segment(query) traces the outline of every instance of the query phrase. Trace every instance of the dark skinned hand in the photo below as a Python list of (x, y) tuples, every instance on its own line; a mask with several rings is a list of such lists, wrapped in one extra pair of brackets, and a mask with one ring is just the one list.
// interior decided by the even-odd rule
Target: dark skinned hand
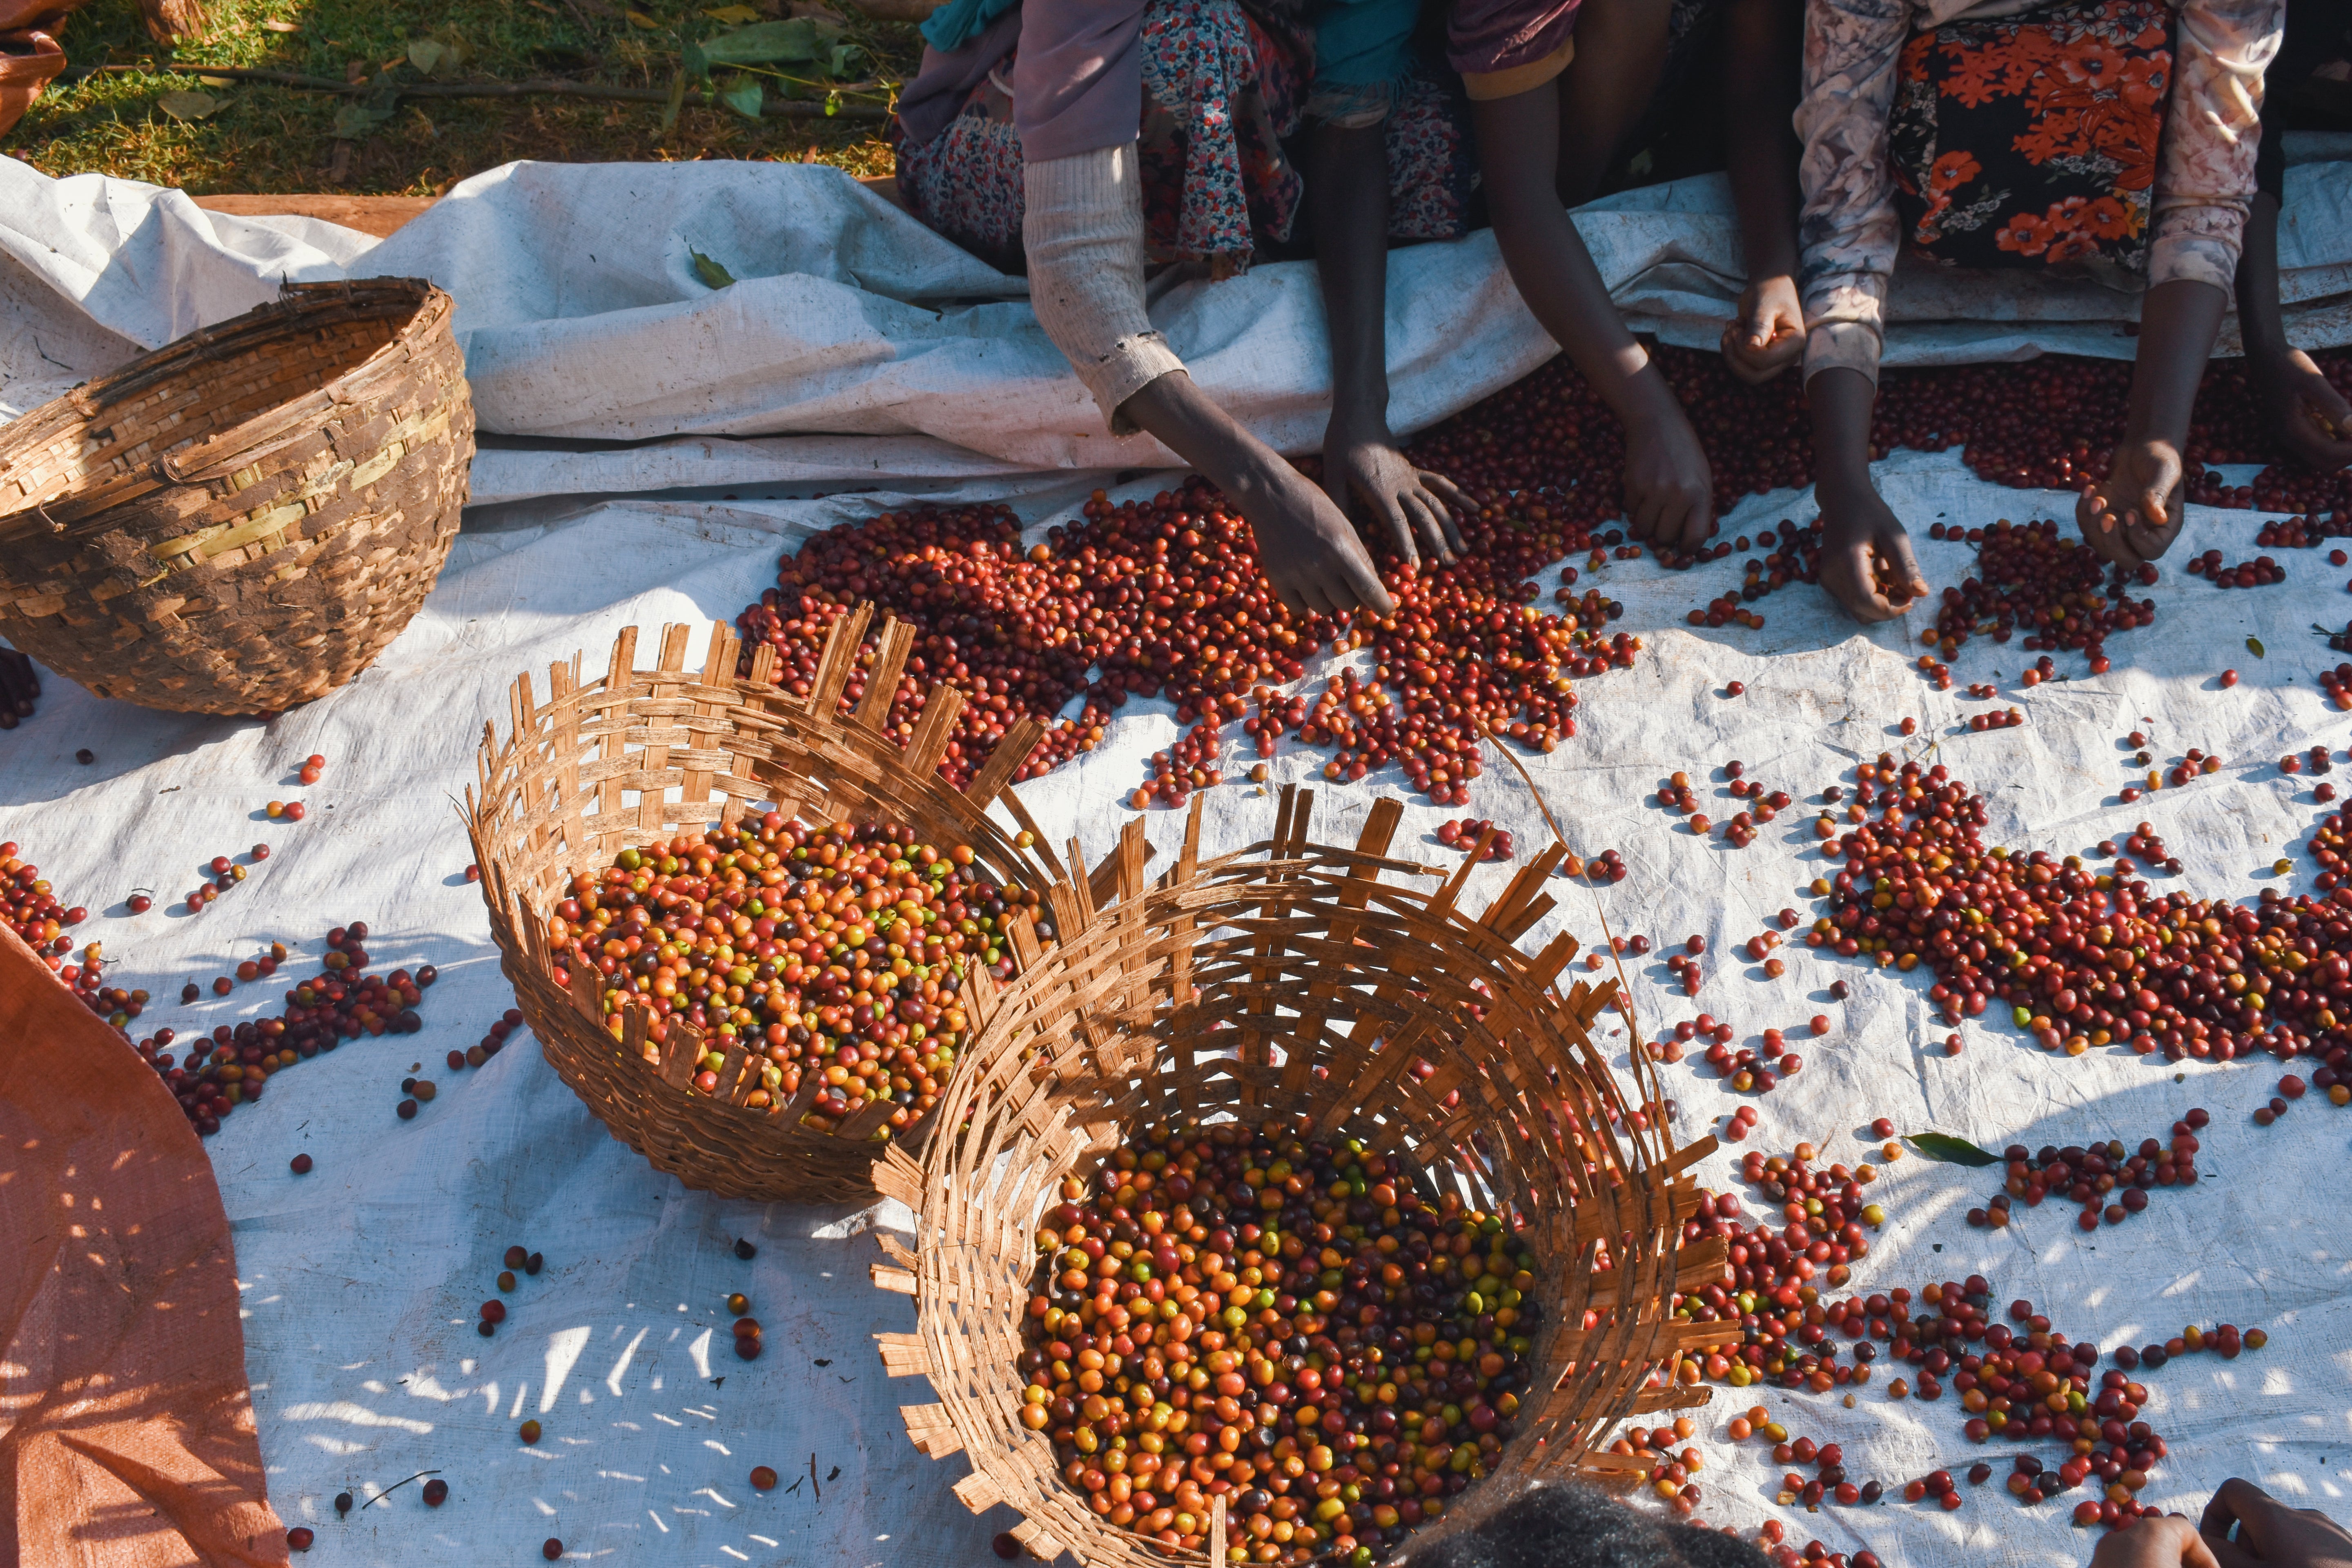
[[(1850, 489), (1823, 485), (1817, 490), (1825, 531), (1819, 571), (1820, 584), (1857, 620), (1869, 624), (1897, 618), (1929, 589), (1903, 524), (1874, 489), (1866, 483)], [(1897, 598), (1881, 590), (1882, 586), (1908, 591)]]
[(1455, 511), (1474, 504), (1445, 477), (1416, 468), (1400, 450), (1383, 422), (1357, 424), (1335, 412), (1323, 446), (1325, 492), (1344, 513), (1355, 502), (1384, 529), (1398, 554), (1408, 563), (1419, 564), (1416, 537), (1439, 565), (1450, 565), (1465, 548), (1455, 521)]
[(2330, 383), (2306, 353), (2290, 348), (2280, 354), (2248, 354), (2248, 373), (2283, 444), (2305, 467), (2328, 473), (2352, 465), (2352, 404)]
[(2105, 560), (2133, 568), (2161, 556), (2179, 535), (2184, 520), (2180, 489), (2184, 465), (2178, 449), (2170, 441), (2151, 438), (2124, 441), (2115, 451), (2108, 479), (2083, 494), (2077, 504), (2077, 524), (2082, 536)]
[(1802, 308), (1793, 279), (1784, 274), (1751, 279), (1740, 297), (1738, 320), (1726, 325), (1720, 347), (1729, 370), (1750, 386), (1766, 384), (1802, 359), (1805, 344)]
[(2231, 1479), (2217, 1490), (2199, 1521), (2198, 1531), (2219, 1568), (2352, 1568), (2352, 1532), (2317, 1510), (2288, 1508), (2257, 1486), (2240, 1479)]
[(21, 720), (32, 716), (41, 689), (37, 671), (27, 656), (14, 649), (0, 648), (0, 730), (15, 729)]
[(2198, 1530), (2184, 1516), (2147, 1514), (2127, 1528), (2105, 1534), (2094, 1551), (2090, 1568), (2221, 1568)]

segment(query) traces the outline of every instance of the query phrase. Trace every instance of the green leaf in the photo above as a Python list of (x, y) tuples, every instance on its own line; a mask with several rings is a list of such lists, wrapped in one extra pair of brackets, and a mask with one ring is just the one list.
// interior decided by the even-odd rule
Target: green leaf
[(1903, 1141), (1924, 1157), (1934, 1161), (1979, 1167), (1999, 1163), (2000, 1157), (1961, 1138), (1930, 1131), (1916, 1135), (1906, 1135)]
[(338, 140), (360, 140), (371, 134), (392, 119), (397, 108), (398, 100), (396, 92), (379, 89), (362, 98), (345, 101), (337, 111), (332, 134)]
[(163, 93), (156, 101), (157, 107), (172, 119), (184, 122), (202, 120), (218, 111), (228, 100), (202, 91), (175, 90)]
[(837, 80), (854, 79), (863, 59), (863, 51), (854, 44), (841, 43), (834, 46), (824, 74)]
[(723, 289), (738, 281), (723, 265), (698, 250), (690, 249), (689, 254), (693, 268), (698, 279), (707, 286), (715, 290)]
[(687, 81), (686, 74), (682, 71), (674, 75), (659, 124), (659, 132), (666, 136), (676, 125), (683, 105)]
[(707, 57), (698, 42), (689, 39), (681, 49), (681, 71), (684, 77), (698, 81), (709, 81), (710, 72)]
[(760, 119), (763, 99), (762, 84), (755, 78), (738, 77), (718, 93), (720, 101), (732, 110), (749, 119)]
[(2256, 658), (2266, 658), (2266, 652), (2263, 645), (2258, 638), (2250, 636), (2246, 639), (2246, 647)]
[(825, 58), (839, 36), (838, 24), (826, 25), (813, 17), (796, 17), (732, 30), (704, 40), (702, 47), (710, 64), (747, 66), (814, 62)]

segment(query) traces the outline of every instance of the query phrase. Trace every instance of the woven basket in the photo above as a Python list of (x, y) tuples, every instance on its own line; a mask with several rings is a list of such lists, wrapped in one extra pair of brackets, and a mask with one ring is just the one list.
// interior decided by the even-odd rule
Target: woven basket
[[(1116, 901), (1081, 926), (1084, 899), (1064, 885), (1048, 894), (1069, 938), (1000, 995), (940, 1106), (941, 1124), (963, 1130), (887, 1156), (876, 1182), (918, 1216), (912, 1251), (881, 1233), (876, 1284), (916, 1297), (917, 1331), (877, 1335), (889, 1375), (928, 1374), (940, 1402), (901, 1407), (911, 1440), (930, 1458), (968, 1453), (972, 1469), (953, 1489), (974, 1512), (1005, 1503), (1025, 1517), (1011, 1532), (1042, 1559), (1067, 1551), (1088, 1568), (1142, 1568), (1188, 1555), (1108, 1523), (1061, 1479), (1050, 1440), (1020, 1426), (1024, 1318), (1039, 1266), (1033, 1230), (1064, 1175), (1086, 1177), (1138, 1127), (1158, 1121), (1310, 1118), (1316, 1137), (1352, 1136), (1483, 1209), (1516, 1215), (1541, 1263), (1533, 1383), (1496, 1471), (1408, 1540), (1415, 1549), (1497, 1509), (1531, 1482), (1571, 1475), (1631, 1485), (1650, 1461), (1602, 1451), (1612, 1424), (1629, 1414), (1705, 1403), (1709, 1391), (1678, 1382), (1676, 1360), (1738, 1328), (1671, 1321), (1665, 1294), (1724, 1278), (1725, 1243), (1676, 1244), (1699, 1195), (1685, 1170), (1714, 1141), (1676, 1150), (1664, 1132), (1642, 1131), (1590, 1033), (1617, 986), (1552, 988), (1577, 942), (1564, 933), (1530, 961), (1512, 943), (1553, 905), (1539, 889), (1564, 850), (1547, 851), (1475, 920), (1456, 907), (1475, 856), (1439, 886), (1402, 887), (1381, 873), (1439, 874), (1384, 858), (1402, 808), (1382, 799), (1352, 851), (1308, 842), (1309, 795), (1284, 792), (1272, 840), (1219, 861), (1198, 862), (1199, 798), (1180, 861), (1144, 892), (1139, 824), (1110, 859)], [(1212, 1503), (1208, 1561), (1223, 1563), (1223, 1508)], [(1417, 1058), (1437, 1068), (1424, 1082), (1410, 1069)]]
[(353, 679), (404, 627), (432, 588), (457, 528), (473, 448), (473, 415), (447, 295), (418, 279), (377, 280), (286, 287), (281, 300), (194, 334), (81, 386), (0, 428), (0, 631), (22, 651), (100, 694), (160, 709), (222, 714), (275, 713)]
[[(478, 789), (467, 790), (467, 820), (503, 970), (547, 1059), (616, 1138), (688, 1186), (731, 1197), (817, 1203), (872, 1196), (872, 1164), (887, 1145), (874, 1137), (889, 1108), (877, 1104), (829, 1134), (802, 1126), (819, 1079), (810, 1072), (793, 1100), (757, 1109), (741, 1102), (761, 1086), (758, 1058), (739, 1042), (728, 1048), (716, 1095), (688, 1087), (704, 1039), (683, 1018), (669, 1018), (658, 1068), (644, 1056), (653, 1016), (645, 1007), (626, 1010), (619, 1040), (605, 1024), (599, 979), (583, 967), (568, 991), (556, 985), (546, 925), (572, 873), (603, 866), (621, 848), (771, 809), (814, 822), (848, 816), (905, 825), (933, 844), (966, 843), (996, 882), (1012, 889), (1042, 889), (1058, 878), (1058, 863), (1042, 845), (1024, 849), (987, 816), (1000, 798), (1034, 839), (1036, 829), (1006, 782), (1043, 733), (1034, 719), (1013, 724), (966, 792), (950, 789), (936, 772), (963, 700), (951, 686), (932, 689), (905, 749), (882, 728), (914, 637), (910, 624), (887, 621), (868, 658), (864, 698), (849, 716), (839, 712), (872, 612), (864, 605), (835, 623), (807, 698), (782, 693), (773, 683), (775, 648), (760, 645), (746, 678), (736, 675), (741, 646), (730, 626), (715, 623), (701, 668), (685, 668), (688, 626), (665, 628), (657, 668), (635, 668), (636, 629), (623, 629), (603, 678), (583, 683), (579, 658), (551, 667), (549, 698), (541, 703), (527, 674), (512, 689), (513, 731), (503, 746), (485, 724)], [(1029, 919), (1012, 918), (1007, 926), (1015, 971), (1035, 962), (1041, 944)], [(967, 1014), (985, 1009), (995, 987), (977, 965), (963, 997)], [(940, 1119), (937, 1110), (913, 1131), (916, 1142)]]

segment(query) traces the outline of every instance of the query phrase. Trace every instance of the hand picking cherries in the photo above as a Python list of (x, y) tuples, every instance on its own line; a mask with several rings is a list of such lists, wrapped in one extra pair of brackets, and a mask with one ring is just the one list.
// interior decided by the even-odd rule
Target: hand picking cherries
[(958, 998), (975, 963), (1003, 979), (1013, 973), (1005, 924), (1034, 893), (1009, 894), (982, 878), (969, 847), (932, 847), (898, 826), (846, 822), (811, 826), (771, 812), (731, 831), (722, 828), (622, 851), (601, 874), (577, 873), (550, 923), (551, 944), (562, 955), (558, 984), (582, 964), (600, 973), (609, 1028), (620, 1038), (625, 1006), (651, 1007), (647, 1058), (656, 1061), (671, 1019), (688, 1021), (710, 1045), (691, 1081), (701, 1093), (716, 1093), (726, 1046), (739, 1040), (763, 1055), (762, 1083), (743, 1100), (749, 1109), (803, 1105), (803, 1125), (832, 1131), (865, 1109), (887, 1107), (872, 1134), (904, 1133), (934, 1106), (968, 1026)]
[(1107, 1521), (1175, 1548), (1197, 1550), (1208, 1534), (1210, 1497), (1225, 1497), (1234, 1539), (1256, 1545), (1259, 1562), (1372, 1563), (1486, 1473), (1515, 1430), (1519, 1388), (1528, 1385), (1534, 1259), (1504, 1219), (1467, 1210), (1452, 1193), (1428, 1202), (1387, 1161), (1354, 1142), (1308, 1142), (1307, 1130), (1275, 1121), (1254, 1132), (1237, 1125), (1149, 1129), (1107, 1160), (1092, 1190), (1073, 1176), (1039, 1223), (1040, 1283), (1029, 1304), (1023, 1425), (1050, 1436), (1065, 1478)]
[[(1943, 589), (1937, 626), (1921, 637), (1948, 660), (1973, 636), (1987, 635), (2002, 644), (2021, 628), (2026, 649), (2078, 649), (2086, 653), (2094, 674), (2106, 672), (2104, 638), (2109, 631), (2128, 630), (2153, 623), (2154, 601), (2131, 602), (2124, 594), (2129, 576), (2121, 567), (2109, 568), (2085, 542), (2060, 539), (2056, 521), (2030, 521), (2021, 525), (2003, 519), (1990, 528), (1950, 531), (1979, 547), (1978, 572), (1958, 585)], [(2156, 581), (2156, 567), (2147, 566), (2137, 575), (2144, 585)], [(1940, 522), (1930, 526), (1931, 538), (1948, 537)]]

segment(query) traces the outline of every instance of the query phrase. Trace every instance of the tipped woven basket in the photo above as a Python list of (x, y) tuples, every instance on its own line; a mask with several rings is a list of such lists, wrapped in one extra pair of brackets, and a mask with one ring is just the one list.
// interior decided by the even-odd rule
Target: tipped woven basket
[[(1040, 1558), (1067, 1551), (1090, 1568), (1203, 1560), (1108, 1523), (1059, 1475), (1053, 1443), (1020, 1426), (1024, 1320), (1039, 1267), (1034, 1229), (1064, 1175), (1087, 1176), (1139, 1126), (1160, 1121), (1309, 1118), (1317, 1138), (1350, 1136), (1480, 1208), (1514, 1215), (1540, 1261), (1533, 1381), (1496, 1471), (1407, 1541), (1414, 1550), (1499, 1508), (1531, 1482), (1573, 1476), (1631, 1485), (1648, 1461), (1602, 1451), (1611, 1426), (1629, 1414), (1705, 1404), (1709, 1391), (1678, 1382), (1674, 1363), (1738, 1328), (1671, 1321), (1665, 1295), (1723, 1278), (1727, 1247), (1719, 1238), (1677, 1247), (1700, 1194), (1684, 1170), (1716, 1145), (1711, 1138), (1678, 1151), (1662, 1131), (1643, 1131), (1590, 1034), (1616, 985), (1552, 987), (1577, 942), (1564, 932), (1532, 961), (1512, 946), (1553, 904), (1539, 889), (1564, 851), (1555, 847), (1525, 868), (1481, 917), (1457, 907), (1475, 855), (1441, 886), (1401, 887), (1382, 873), (1438, 874), (1385, 857), (1402, 808), (1381, 800), (1353, 850), (1308, 841), (1310, 795), (1284, 792), (1272, 839), (1219, 861), (1198, 861), (1199, 798), (1179, 862), (1146, 892), (1139, 823), (1109, 860), (1117, 901), (1089, 918), (1089, 896), (1060, 884), (1049, 895), (1067, 939), (1000, 995), (939, 1108), (944, 1133), (919, 1153), (894, 1150), (877, 1171), (877, 1186), (915, 1211), (918, 1240), (912, 1251), (882, 1234), (877, 1285), (916, 1297), (917, 1331), (877, 1335), (889, 1375), (928, 1374), (940, 1403), (901, 1406), (910, 1438), (932, 1458), (966, 1452), (972, 1469), (953, 1489), (974, 1512), (1005, 1503), (1025, 1517), (1011, 1532)], [(1212, 1504), (1207, 1561), (1224, 1563), (1222, 1502)], [(1437, 1068), (1424, 1082), (1411, 1068), (1418, 1058)]]
[(473, 415), (446, 294), (418, 279), (287, 286), (280, 300), (187, 337), (69, 392), (0, 429), (0, 631), (21, 651), (101, 695), (161, 709), (221, 714), (271, 713), (316, 698), (356, 677), (404, 627), (432, 588), (457, 529), (473, 448)]
[[(556, 984), (547, 925), (572, 872), (594, 869), (625, 847), (772, 810), (814, 822), (849, 817), (903, 825), (934, 844), (966, 844), (995, 881), (1011, 889), (1044, 888), (1059, 874), (1050, 849), (1022, 847), (987, 815), (1000, 798), (1034, 838), (1035, 826), (1006, 784), (1043, 732), (1034, 719), (1013, 724), (966, 791), (950, 789), (936, 772), (964, 699), (953, 687), (932, 688), (905, 748), (882, 728), (914, 637), (908, 623), (887, 621), (866, 662), (865, 695), (852, 714), (839, 712), (872, 612), (864, 605), (835, 621), (807, 698), (792, 697), (773, 685), (775, 648), (761, 644), (745, 677), (736, 675), (741, 644), (725, 623), (714, 623), (701, 668), (685, 668), (688, 626), (666, 627), (656, 668), (636, 668), (636, 628), (623, 628), (604, 677), (583, 682), (579, 658), (551, 667), (544, 703), (526, 673), (511, 689), (513, 731), (503, 746), (485, 723), (478, 789), (467, 790), (467, 820), (503, 970), (547, 1059), (614, 1136), (688, 1186), (731, 1197), (816, 1203), (870, 1197), (885, 1102), (827, 1133), (801, 1125), (820, 1079), (809, 1072), (797, 1098), (760, 1109), (741, 1102), (761, 1085), (759, 1056), (739, 1042), (728, 1047), (715, 1095), (689, 1088), (704, 1038), (683, 1018), (669, 1017), (658, 1068), (644, 1056), (654, 1016), (640, 1006), (624, 1012), (622, 1038), (608, 1029), (598, 976), (582, 968), (569, 991)], [(1012, 918), (1007, 926), (1015, 971), (1034, 962), (1041, 946), (1029, 919)], [(968, 1015), (984, 1010), (994, 988), (983, 966), (974, 965), (963, 999)], [(940, 1119), (937, 1110), (911, 1133), (918, 1142)]]

